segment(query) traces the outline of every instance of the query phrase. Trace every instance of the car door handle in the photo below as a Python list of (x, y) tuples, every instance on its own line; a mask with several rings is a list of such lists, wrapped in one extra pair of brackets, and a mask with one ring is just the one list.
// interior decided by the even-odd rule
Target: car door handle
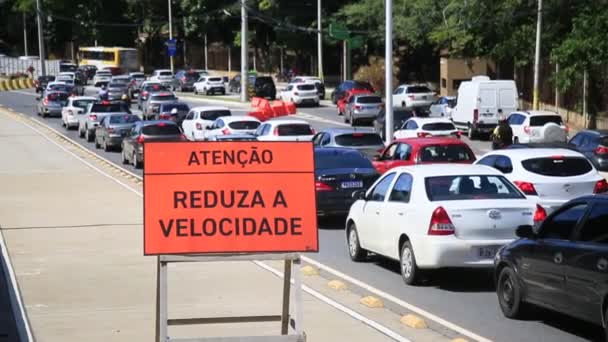
[(598, 270), (602, 271), (606, 271), (608, 268), (608, 260), (603, 258), (602, 258), (597, 262), (597, 266)]
[(380, 214), (380, 211), (377, 211), (375, 212), (377, 216), (378, 215)]
[(560, 252), (559, 252), (555, 254), (553, 260), (556, 264), (561, 264), (563, 261), (563, 254)]
[(404, 216), (404, 213), (402, 212), (398, 212), (399, 217), (400, 216)]

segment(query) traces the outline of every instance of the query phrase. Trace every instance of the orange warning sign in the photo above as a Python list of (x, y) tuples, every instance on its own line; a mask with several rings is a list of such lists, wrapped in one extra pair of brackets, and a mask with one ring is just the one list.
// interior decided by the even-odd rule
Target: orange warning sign
[(313, 147), (309, 142), (152, 142), (144, 144), (144, 255), (175, 254), (287, 252), (318, 252), (318, 246)]

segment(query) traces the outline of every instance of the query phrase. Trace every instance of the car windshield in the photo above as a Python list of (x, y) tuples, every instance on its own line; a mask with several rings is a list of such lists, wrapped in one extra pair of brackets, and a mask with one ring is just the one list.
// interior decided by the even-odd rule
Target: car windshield
[(259, 122), (255, 121), (235, 121), (229, 123), (228, 126), (233, 129), (240, 130), (254, 130), (258, 128), (260, 124)]
[(94, 103), (91, 108), (90, 112), (95, 113), (102, 113), (123, 112), (127, 112), (127, 109), (125, 105), (116, 103), (110, 103), (106, 104)]
[(273, 85), (274, 83), (271, 77), (257, 77), (255, 80), (255, 84), (258, 86), (267, 85), (265, 84)]
[(409, 86), (411, 87), (407, 87), (407, 93), (432, 93), (432, 92), (428, 87), (424, 86)]
[(174, 95), (170, 94), (168, 95), (158, 95), (152, 96), (151, 100), (154, 101), (171, 101), (176, 100), (176, 97)]
[(562, 120), (561, 116), (555, 115), (541, 115), (537, 116), (534, 116), (530, 117), (530, 126), (536, 127), (539, 126), (543, 126), (548, 123), (554, 123), (558, 125), (562, 125)]
[(425, 146), (421, 148), (419, 153), (421, 162), (427, 162), (431, 163), (442, 162), (473, 162), (475, 158), (474, 154), (464, 145), (450, 144), (452, 145), (439, 145)]
[(149, 125), (142, 127), (142, 133), (145, 135), (154, 136), (173, 135), (177, 135), (182, 134), (178, 126), (173, 124), (163, 123), (159, 123), (157, 124)]
[(84, 109), (85, 109), (85, 111), (89, 104), (93, 103), (96, 100), (77, 100), (73, 101), (73, 106), (79, 108)]
[(382, 103), (382, 99), (380, 97), (376, 96), (363, 96), (361, 97), (357, 97), (357, 103), (370, 104), (378, 104)]
[(316, 90), (316, 88), (314, 84), (305, 84), (301, 85), (298, 85), (297, 88), (298, 90), (307, 91)]
[(312, 129), (308, 124), (282, 124), (277, 127), (278, 135), (281, 136), (294, 136), (311, 135), (313, 134)]
[(159, 71), (159, 76), (172, 76), (172, 73), (169, 71), (161, 71), (160, 73)]
[(374, 146), (383, 145), (383, 142), (380, 136), (376, 133), (359, 133), (355, 132), (355, 133), (342, 134), (335, 136), (335, 141), (337, 145), (348, 147), (364, 146), (368, 146), (372, 145)]
[(314, 154), (315, 168), (318, 169), (332, 169), (347, 168), (351, 169), (356, 168), (373, 168), (371, 162), (360, 153), (356, 151), (332, 151), (328, 152), (318, 151)]
[(112, 115), (109, 120), (110, 124), (126, 124), (133, 123), (137, 122), (141, 120), (138, 116), (134, 115)]
[(211, 82), (221, 82), (222, 80), (222, 78), (218, 77), (212, 77), (208, 78), (208, 81)]
[(189, 106), (185, 104), (163, 104), (162, 107), (161, 111), (166, 112), (168, 112), (176, 108), (179, 112), (186, 112), (190, 110)]
[(545, 176), (564, 177), (583, 175), (593, 170), (593, 167), (586, 158), (576, 157), (570, 157), (554, 156), (552, 157), (545, 157), (529, 159), (522, 161), (522, 166), (529, 172)]
[(438, 131), (455, 130), (455, 126), (452, 123), (448, 122), (434, 122), (436, 123), (431, 123), (423, 124), (422, 126), (422, 130), (429, 131)]
[(425, 184), (427, 196), (430, 201), (469, 200), (508, 199), (523, 199), (524, 197), (512, 184), (502, 176), (486, 175), (464, 175), (460, 176), (445, 176), (429, 177), (425, 178)]
[(200, 113), (201, 119), (213, 121), (220, 117), (231, 116), (231, 112), (228, 110), (205, 110), (207, 111), (203, 111)]

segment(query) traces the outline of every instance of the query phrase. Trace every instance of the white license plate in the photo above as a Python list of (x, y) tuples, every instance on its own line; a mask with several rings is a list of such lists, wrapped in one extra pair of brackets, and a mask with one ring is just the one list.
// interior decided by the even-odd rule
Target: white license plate
[(344, 189), (358, 188), (362, 188), (363, 186), (363, 181), (350, 181), (346, 182), (342, 182), (341, 187)]
[(494, 258), (497, 252), (499, 247), (478, 247), (477, 250), (477, 257), (485, 259)]
[(482, 113), (481, 116), (484, 117), (491, 117), (494, 115), (491, 113)]

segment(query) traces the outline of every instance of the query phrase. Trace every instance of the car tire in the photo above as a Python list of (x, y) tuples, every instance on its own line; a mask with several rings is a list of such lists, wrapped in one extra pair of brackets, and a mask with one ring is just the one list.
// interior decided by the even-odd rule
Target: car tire
[(505, 317), (515, 319), (523, 317), (526, 310), (526, 303), (522, 301), (523, 290), (521, 287), (514, 270), (510, 267), (506, 266), (499, 273), (496, 289), (500, 308)]
[(417, 265), (413, 248), (410, 241), (405, 241), (401, 247), (400, 256), (400, 269), (402, 277), (404, 281), (407, 285), (414, 285), (418, 284), (421, 278), (421, 272)]
[(85, 138), (87, 142), (93, 142), (94, 138), (95, 137), (91, 134), (89, 129), (85, 127)]
[(209, 95), (209, 93), (208, 89), (204, 89), (204, 94), (205, 96)]
[(406, 107), (406, 103), (404, 102), (401, 103), (402, 107), (406, 108), (404, 107)]
[(96, 149), (100, 149), (101, 148), (101, 144), (99, 142), (97, 137), (95, 137), (94, 140), (94, 144)]
[(133, 166), (135, 169), (139, 169), (143, 166), (141, 164), (137, 159), (137, 157), (136, 152), (133, 152), (132, 160)]
[(467, 136), (469, 139), (470, 140), (475, 140), (476, 136), (475, 132), (472, 126), (473, 125), (469, 125), (467, 132)]
[(360, 246), (359, 237), (358, 239), (358, 234), (355, 223), (351, 222), (348, 228), (347, 237), (347, 243), (350, 259), (356, 262), (365, 260), (368, 256), (368, 252)]
[(104, 138), (103, 140), (102, 147), (105, 152), (109, 152), (111, 149), (109, 145), (107, 144), (107, 140)]
[(78, 130), (78, 135), (80, 138), (84, 138), (84, 131), (81, 130), (79, 125)]
[(129, 164), (129, 161), (125, 152), (124, 147), (121, 147), (121, 160), (123, 165), (125, 165)]
[(513, 144), (519, 144), (519, 138), (518, 137), (514, 137), (513, 140)]
[(198, 92), (196, 88), (194, 88), (193, 91), (194, 94), (197, 95), (198, 95)]
[(349, 123), (349, 117), (350, 116), (346, 115), (346, 113), (343, 113), (344, 121), (344, 123)]

